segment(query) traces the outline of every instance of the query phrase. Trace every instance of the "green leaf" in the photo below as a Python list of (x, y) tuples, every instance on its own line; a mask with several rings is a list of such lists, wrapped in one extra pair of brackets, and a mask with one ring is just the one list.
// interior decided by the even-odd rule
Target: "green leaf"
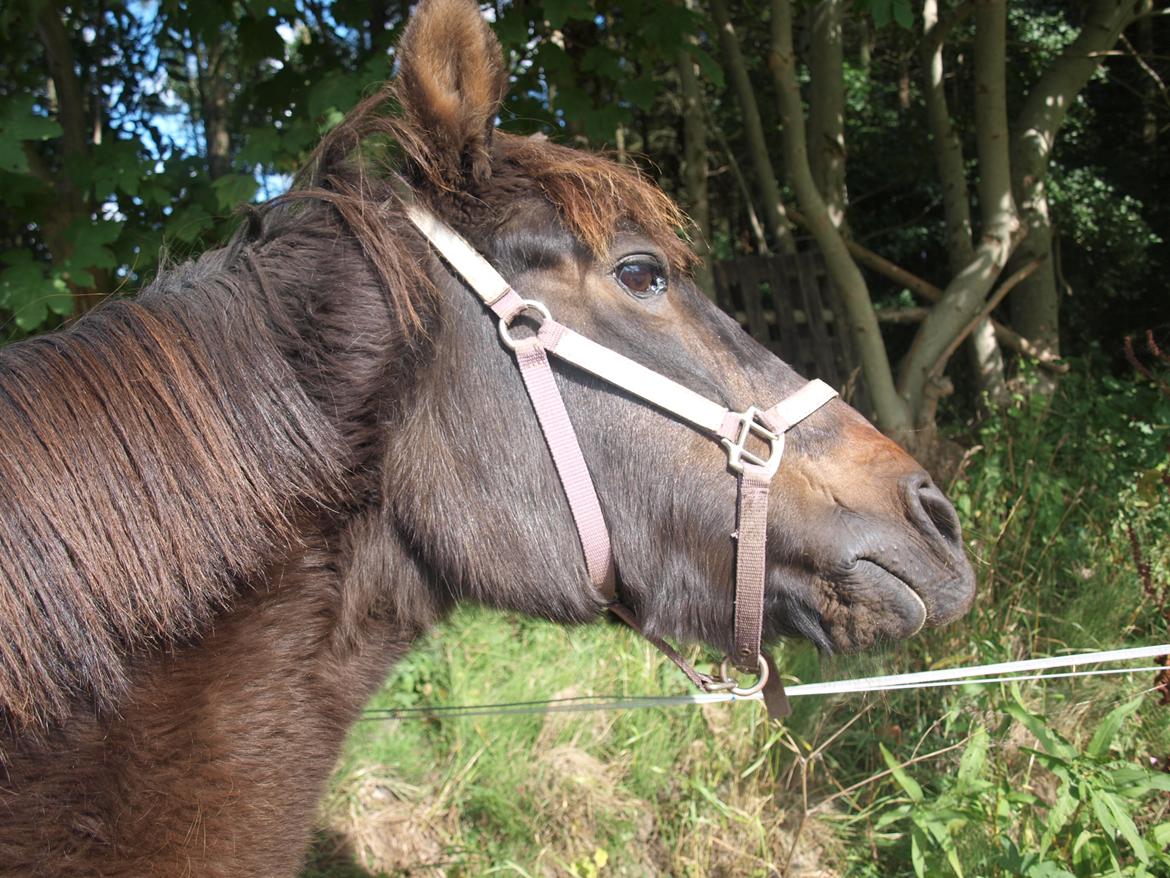
[(1157, 847), (1163, 849), (1170, 849), (1170, 822), (1166, 822), (1158, 825), (1152, 829), (1151, 834)]
[(203, 231), (211, 227), (214, 223), (212, 217), (198, 204), (188, 206), (172, 215), (167, 224), (167, 232), (169, 236), (188, 243), (195, 242)]
[(72, 250), (68, 258), (61, 265), (75, 283), (82, 283), (77, 274), (86, 270), (94, 268), (105, 269), (114, 269), (118, 263), (116, 257), (109, 245), (119, 238), (123, 223), (107, 221), (91, 221), (87, 217), (73, 222), (65, 232), (72, 245)]
[(286, 46), (276, 28), (281, 23), (278, 18), (261, 14), (256, 16), (246, 16), (239, 22), (237, 31), (240, 42), (242, 60), (253, 64), (268, 59), (284, 59)]
[(307, 103), (309, 115), (314, 118), (321, 117), (331, 109), (346, 111), (357, 103), (362, 87), (362, 77), (356, 74), (335, 74), (319, 80), (310, 90)]
[(510, 49), (518, 51), (522, 50), (529, 40), (529, 17), (524, 13), (524, 9), (520, 5), (512, 4), (505, 8), (503, 15), (497, 19), (493, 27), (499, 40), (506, 51)]
[(46, 322), (48, 314), (47, 305), (44, 298), (31, 298), (14, 310), (14, 321), (23, 331), (32, 332), (37, 330)]
[(1042, 746), (1046, 752), (1063, 760), (1070, 761), (1076, 758), (1077, 752), (1068, 742), (1063, 740), (1058, 734), (1049, 730), (1043, 718), (1031, 713), (1023, 703), (1018, 687), (1013, 684), (1012, 689), (1013, 701), (1006, 704), (1006, 711), (1015, 719), (1027, 728)]
[(46, 307), (56, 315), (66, 317), (72, 315), (75, 309), (76, 301), (63, 278), (58, 276), (53, 278), (50, 282), (50, 289), (46, 296)]
[(595, 109), (586, 116), (586, 133), (593, 142), (612, 142), (618, 126), (628, 124), (629, 120), (629, 112), (624, 108), (614, 104)]
[(1138, 710), (1144, 698), (1139, 697), (1112, 710), (1101, 722), (1097, 728), (1085, 752), (1089, 756), (1100, 758), (1108, 753), (1109, 747), (1125, 720)]
[(902, 28), (906, 30), (912, 30), (914, 25), (914, 20), (913, 11), (909, 0), (893, 0), (891, 10), (894, 21)]
[(622, 66), (622, 57), (620, 53), (604, 45), (595, 45), (586, 50), (581, 60), (581, 70), (588, 72), (593, 72), (612, 80), (619, 81), (625, 78), (625, 72)]
[(1036, 863), (1027, 868), (1024, 874), (1027, 878), (1077, 878), (1074, 874), (1062, 868), (1054, 862), (1044, 860)]
[(925, 844), (928, 840), (924, 832), (916, 826), (911, 831), (911, 863), (917, 878), (925, 878), (926, 874), (925, 849)]
[(902, 820), (912, 812), (914, 806), (907, 804), (902, 804), (892, 808), (885, 808), (877, 819), (874, 824), (875, 828), (879, 830), (883, 829)]
[(60, 277), (46, 278), (44, 271), (44, 266), (34, 260), (31, 255), (23, 251), (7, 251), (2, 258), (9, 265), (0, 274), (0, 306), (11, 313), (17, 326), (26, 332), (32, 332), (41, 328), (47, 320), (49, 311), (61, 315), (72, 314), (74, 304), (72, 296), (64, 280)]
[(594, 13), (589, 3), (584, 0), (545, 0), (543, 7), (544, 16), (551, 28), (560, 29), (569, 19), (588, 19), (593, 17)]
[(1170, 792), (1170, 775), (1134, 766), (1125, 766), (1110, 773), (1110, 777), (1118, 793), (1128, 798), (1134, 798), (1143, 796), (1153, 790)]
[(989, 737), (985, 727), (980, 725), (974, 731), (961, 759), (957, 775), (960, 785), (968, 786), (979, 777), (986, 762), (989, 746)]
[(1135, 854), (1142, 863), (1149, 864), (1149, 855), (1145, 842), (1135, 824), (1125, 802), (1121, 800), (1116, 796), (1108, 793), (1101, 793), (1100, 798), (1112, 816), (1117, 830), (1133, 850)]
[(893, 777), (898, 784), (906, 793), (913, 802), (920, 803), (924, 800), (924, 794), (919, 784), (907, 774), (904, 768), (884, 745), (879, 743), (879, 747), (883, 757)]
[(227, 174), (212, 182), (212, 188), (215, 194), (218, 207), (222, 210), (227, 211), (233, 209), (240, 204), (252, 201), (259, 187), (255, 178), (247, 174)]
[(657, 84), (651, 78), (646, 77), (638, 79), (631, 79), (622, 83), (621, 90), (623, 97), (643, 110), (650, 110), (660, 90)]
[(1117, 856), (1116, 843), (1116, 837), (1119, 830), (1112, 811), (1099, 791), (1093, 789), (1090, 793), (1090, 801), (1092, 810), (1102, 831), (1101, 838), (1109, 847), (1111, 854)]
[(1075, 812), (1079, 804), (1078, 800), (1073, 794), (1071, 785), (1066, 783), (1062, 785), (1056, 800), (1047, 815), (1047, 824), (1049, 833), (1054, 837), (1064, 827)]
[(129, 195), (138, 195), (145, 172), (144, 164), (139, 153), (140, 144), (135, 140), (109, 138), (99, 146), (95, 147), (88, 161), (75, 161), (71, 163), (71, 174), (76, 185), (82, 188), (93, 187), (96, 197), (104, 199), (119, 189)]
[(281, 133), (270, 127), (265, 126), (252, 129), (245, 134), (239, 157), (242, 162), (255, 165), (271, 162), (272, 158), (280, 152), (281, 144)]
[(17, 95), (0, 105), (0, 169), (14, 173), (27, 173), (29, 164), (23, 146), (24, 141), (41, 141), (61, 136), (63, 132), (60, 125), (54, 120), (37, 114), (35, 110), (35, 98), (31, 95)]
[(666, 58), (671, 58), (685, 44), (690, 42), (689, 37), (700, 32), (703, 25), (702, 17), (696, 13), (689, 10), (682, 4), (664, 4), (656, 5), (648, 14), (639, 29), (643, 33), (652, 36), (652, 48)]

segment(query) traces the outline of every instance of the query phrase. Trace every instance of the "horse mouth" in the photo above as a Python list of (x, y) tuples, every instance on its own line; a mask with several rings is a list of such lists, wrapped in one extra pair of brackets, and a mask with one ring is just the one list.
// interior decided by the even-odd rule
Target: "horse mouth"
[(854, 653), (869, 649), (880, 643), (902, 640), (914, 636), (925, 626), (932, 615), (928, 607), (928, 600), (915, 584), (882, 564), (867, 558), (860, 558), (828, 580), (823, 580), (819, 613), (821, 626), (834, 652)]

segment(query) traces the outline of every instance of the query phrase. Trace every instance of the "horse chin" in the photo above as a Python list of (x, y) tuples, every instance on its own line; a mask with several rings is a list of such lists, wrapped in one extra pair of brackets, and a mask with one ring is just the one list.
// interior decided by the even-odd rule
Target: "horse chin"
[(847, 654), (861, 652), (882, 643), (906, 639), (915, 635), (928, 623), (927, 604), (910, 583), (884, 567), (868, 559), (859, 559), (847, 568), (835, 574), (832, 578), (817, 581), (819, 622), (834, 652)]

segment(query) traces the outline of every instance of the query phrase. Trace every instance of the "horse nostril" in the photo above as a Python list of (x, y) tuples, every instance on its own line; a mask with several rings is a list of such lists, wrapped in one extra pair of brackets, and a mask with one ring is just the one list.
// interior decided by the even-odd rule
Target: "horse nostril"
[(905, 496), (911, 516), (922, 530), (929, 536), (936, 534), (951, 547), (958, 550), (962, 550), (961, 528), (953, 506), (925, 473), (918, 473), (908, 478), (905, 483)]

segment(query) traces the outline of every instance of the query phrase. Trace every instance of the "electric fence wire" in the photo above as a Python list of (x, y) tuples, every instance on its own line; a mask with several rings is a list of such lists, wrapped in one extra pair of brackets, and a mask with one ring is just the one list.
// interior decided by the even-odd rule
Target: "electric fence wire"
[[(788, 686), (786, 690), (789, 697), (842, 694), (971, 685), (986, 685), (1047, 679), (1125, 675), (1167, 670), (1165, 665), (1066, 671), (1055, 673), (1043, 673), (1054, 669), (1093, 664), (1111, 664), (1170, 655), (1170, 643), (1151, 646), (1092, 652), (975, 666)], [(655, 696), (587, 695), (535, 700), (463, 705), (438, 705), (367, 709), (362, 721), (399, 721), (415, 719), (452, 718), (662, 708), (729, 702), (762, 700), (762, 694), (743, 697), (728, 692)]]

